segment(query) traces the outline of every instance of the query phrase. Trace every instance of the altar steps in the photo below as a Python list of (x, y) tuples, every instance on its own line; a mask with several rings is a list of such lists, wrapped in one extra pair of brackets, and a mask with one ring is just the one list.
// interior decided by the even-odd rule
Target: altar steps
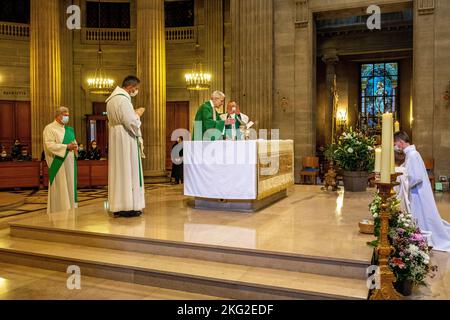
[(96, 247), (108, 249), (137, 252), (176, 257), (194, 259), (264, 268), (283, 269), (283, 270), (364, 280), (367, 279), (366, 273), (369, 266), (369, 261), (363, 261), (340, 259), (325, 257), (251, 249), (174, 241), (162, 240), (140, 237), (133, 237), (108, 233), (90, 232), (81, 230), (41, 226), (28, 223), (12, 222), (10, 226), (10, 234), (15, 237)]
[(234, 299), (366, 299), (368, 292), (363, 274), (368, 263), (333, 260), (326, 258), (298, 256), (287, 254), (174, 242), (53, 228), (14, 223), (10, 228), (10, 233), (0, 238), (0, 262), (22, 265), (64, 272), (69, 265), (79, 265), (82, 275), (182, 291)]
[(365, 280), (329, 276), (267, 268), (253, 267), (236, 264), (223, 263), (197, 259), (183, 258), (130, 251), (125, 251), (56, 242), (37, 240), (14, 237), (8, 235), (0, 239), (0, 262), (15, 264), (63, 272), (71, 265), (78, 265), (81, 270), (81, 275), (151, 286), (234, 299), (367, 299), (367, 289)]

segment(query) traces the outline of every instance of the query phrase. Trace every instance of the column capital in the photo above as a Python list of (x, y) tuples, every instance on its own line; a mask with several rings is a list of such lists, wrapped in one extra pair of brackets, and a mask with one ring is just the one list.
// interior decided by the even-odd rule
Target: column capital
[(322, 61), (328, 65), (329, 64), (336, 64), (339, 62), (339, 58), (338, 51), (335, 49), (331, 49), (324, 52), (324, 53), (322, 57)]
[(296, 11), (295, 24), (297, 27), (301, 27), (303, 28), (308, 26), (309, 24), (310, 17), (309, 12), (309, 4), (308, 0), (295, 0), (296, 7)]
[(418, 4), (417, 8), (419, 16), (420, 15), (424, 15), (433, 14), (435, 9), (435, 0), (418, 0)]

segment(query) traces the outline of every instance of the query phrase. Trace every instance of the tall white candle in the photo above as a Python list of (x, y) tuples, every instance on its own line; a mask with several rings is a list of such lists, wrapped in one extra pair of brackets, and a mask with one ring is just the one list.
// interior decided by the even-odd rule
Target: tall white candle
[(391, 168), (392, 164), (391, 162), (393, 154), (391, 154), (393, 146), (393, 117), (392, 113), (385, 113), (382, 117), (382, 144), (381, 167), (381, 183), (391, 183)]
[(375, 171), (376, 173), (380, 173), (381, 169), (381, 164), (382, 150), (381, 148), (377, 148), (376, 150), (375, 148)]
[(391, 143), (391, 174), (395, 174), (395, 158), (394, 141), (394, 133), (392, 134)]

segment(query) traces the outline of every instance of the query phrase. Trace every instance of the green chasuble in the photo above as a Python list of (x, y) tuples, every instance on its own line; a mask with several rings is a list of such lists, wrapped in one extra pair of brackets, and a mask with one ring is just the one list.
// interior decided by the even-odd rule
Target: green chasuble
[[(201, 105), (196, 114), (195, 119), (193, 135), (193, 140), (198, 141), (203, 141), (201, 140), (214, 141), (220, 139), (224, 130), (225, 125), (225, 121), (221, 120), (220, 113), (216, 112), (216, 120), (214, 120), (214, 112), (213, 107), (209, 101)], [(217, 129), (215, 134), (213, 136), (204, 138), (204, 133), (210, 129)], [(201, 125), (201, 131), (199, 130)]]
[[(69, 154), (69, 150), (66, 151), (64, 158), (57, 156), (56, 155), (48, 171), (50, 185), (52, 185), (59, 170), (66, 159), (68, 154)], [(65, 135), (62, 144), (69, 144), (75, 140), (75, 133), (72, 127), (65, 126)], [(74, 157), (74, 199), (76, 203), (78, 202), (77, 185), (77, 168), (76, 157)]]

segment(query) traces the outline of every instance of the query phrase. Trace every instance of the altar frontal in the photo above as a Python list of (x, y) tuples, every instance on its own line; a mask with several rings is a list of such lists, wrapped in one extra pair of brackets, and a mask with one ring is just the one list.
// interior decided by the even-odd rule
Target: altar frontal
[(272, 204), (287, 196), (287, 189), (294, 184), (294, 149), (292, 140), (248, 140), (244, 141), (198, 141), (184, 142), (184, 167), (185, 181), (184, 194), (191, 197), (195, 197), (195, 208), (201, 209), (234, 211), (241, 212), (254, 212)]

